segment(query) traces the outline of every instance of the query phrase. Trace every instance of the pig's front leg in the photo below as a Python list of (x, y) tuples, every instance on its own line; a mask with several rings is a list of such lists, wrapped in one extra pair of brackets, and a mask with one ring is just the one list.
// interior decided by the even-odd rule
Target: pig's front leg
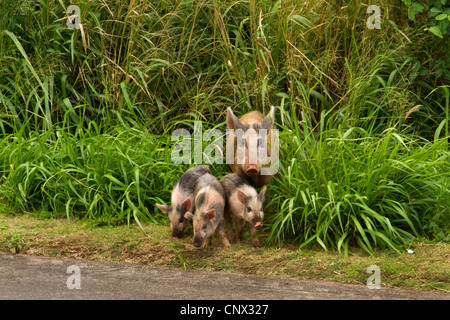
[(236, 228), (235, 232), (236, 238), (236, 242), (240, 242), (242, 240), (243, 226), (243, 221), (241, 218), (234, 216), (235, 228)]
[(220, 224), (217, 228), (217, 234), (221, 241), (224, 247), (228, 249), (232, 247), (231, 246), (225, 233), (223, 224)]
[(224, 219), (226, 224), (227, 229), (227, 233), (228, 239), (232, 242), (236, 241), (235, 240), (235, 238), (232, 221), (231, 214), (228, 210), (229, 209), (225, 209), (224, 215)]
[(256, 231), (258, 229), (253, 226), (250, 226), (250, 234), (252, 238), (252, 243), (253, 247), (258, 248), (262, 247), (261, 246), (259, 239), (256, 235), (255, 237), (254, 235)]

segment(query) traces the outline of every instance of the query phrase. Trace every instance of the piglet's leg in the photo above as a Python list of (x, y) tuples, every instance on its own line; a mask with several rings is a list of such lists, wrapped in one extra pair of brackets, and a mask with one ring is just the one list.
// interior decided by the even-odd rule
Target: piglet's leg
[(217, 227), (217, 234), (221, 241), (224, 247), (228, 249), (232, 247), (231, 246), (227, 238), (226, 233), (225, 233), (223, 224), (222, 224)]
[(205, 239), (202, 245), (202, 248), (206, 248), (210, 246), (211, 244), (211, 236), (210, 236), (206, 238)]
[(229, 240), (233, 242), (234, 240), (235, 242), (235, 237), (234, 233), (232, 220), (230, 212), (226, 209), (224, 213), (224, 219), (226, 224), (227, 230), (227, 235)]
[(254, 226), (250, 226), (250, 234), (252, 238), (252, 243), (253, 247), (258, 248), (262, 247), (261, 246), (259, 239), (256, 235), (255, 237), (254, 235), (257, 229)]
[(235, 216), (234, 217), (235, 226), (236, 228), (235, 233), (236, 237), (236, 241), (239, 242), (242, 240), (243, 226), (243, 220)]

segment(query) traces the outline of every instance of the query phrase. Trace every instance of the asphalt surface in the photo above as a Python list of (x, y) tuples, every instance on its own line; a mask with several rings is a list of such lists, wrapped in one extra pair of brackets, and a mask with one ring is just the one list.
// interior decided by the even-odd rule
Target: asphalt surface
[(444, 292), (428, 291), (404, 290), (392, 288), (369, 289), (364, 285), (357, 285), (320, 281), (301, 280), (288, 278), (190, 270), (172, 268), (78, 260), (37, 257), (24, 255), (0, 254), (0, 300), (30, 300), (51, 299), (74, 300), (82, 299), (87, 300), (97, 299), (104, 300), (128, 299), (175, 300), (295, 300), (318, 299), (322, 300), (395, 299), (405, 299), (409, 300), (424, 299), (450, 300), (450, 294)]

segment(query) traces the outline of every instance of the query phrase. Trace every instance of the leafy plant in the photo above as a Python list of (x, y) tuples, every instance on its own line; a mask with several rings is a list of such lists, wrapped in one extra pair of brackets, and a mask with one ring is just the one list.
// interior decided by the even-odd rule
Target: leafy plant
[(13, 235), (12, 235), (10, 240), (9, 240), (7, 245), (10, 250), (14, 251), (14, 253), (18, 253), (24, 248), (25, 244), (20, 235), (21, 234), (15, 234)]
[(442, 39), (444, 35), (450, 35), (450, 30), (449, 26), (450, 20), (450, 2), (447, 0), (430, 0), (425, 2), (421, 1), (402, 0), (404, 4), (408, 7), (408, 18), (414, 21), (417, 14), (428, 12), (428, 18), (427, 22), (428, 26), (428, 31)]

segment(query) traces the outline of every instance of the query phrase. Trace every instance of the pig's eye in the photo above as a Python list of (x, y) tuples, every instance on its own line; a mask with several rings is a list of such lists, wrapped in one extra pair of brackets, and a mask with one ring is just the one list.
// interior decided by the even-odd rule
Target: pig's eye
[(183, 223), (184, 222), (184, 218), (182, 217), (180, 218), (179, 219), (179, 223)]
[(207, 224), (204, 224), (202, 227), (203, 230), (206, 230), (207, 228)]
[(258, 146), (262, 146), (263, 144), (263, 139), (262, 138), (258, 138), (257, 142)]
[(251, 212), (253, 210), (249, 207), (247, 207), (247, 212)]

